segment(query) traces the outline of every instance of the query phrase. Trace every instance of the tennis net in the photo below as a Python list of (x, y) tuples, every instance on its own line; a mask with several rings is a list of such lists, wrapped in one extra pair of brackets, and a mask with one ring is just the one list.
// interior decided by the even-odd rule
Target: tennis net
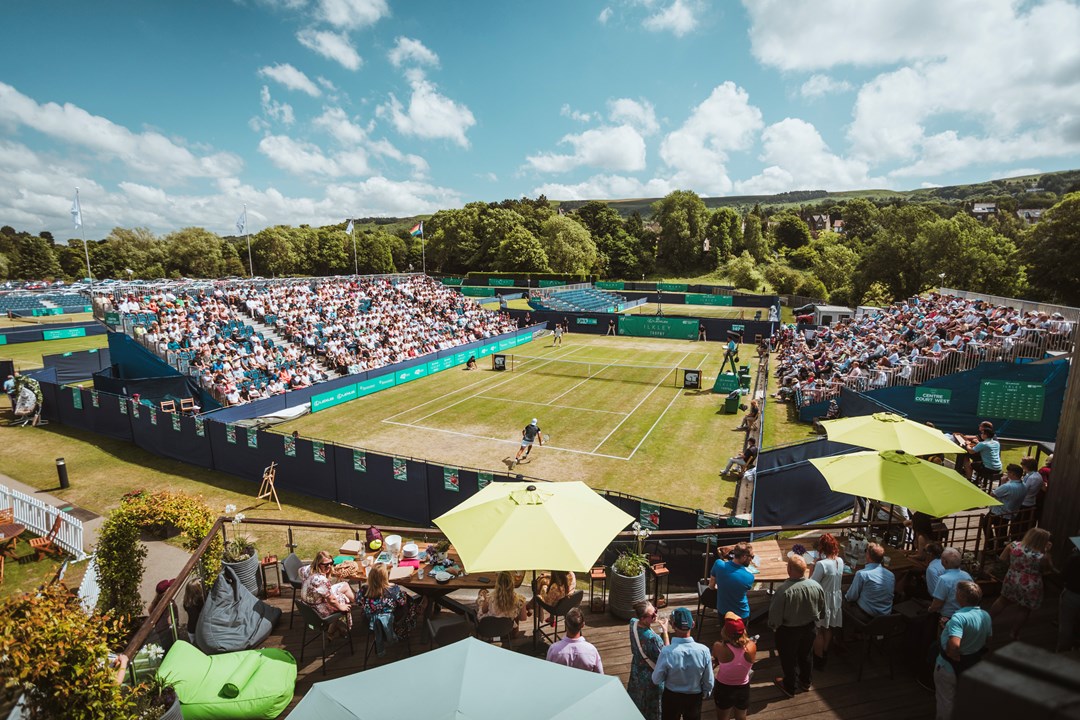
[(592, 380), (653, 385), (682, 386), (684, 369), (668, 366), (636, 365), (620, 364), (614, 361), (585, 361), (556, 359), (519, 355), (506, 355), (506, 370), (546, 376), (575, 377)]

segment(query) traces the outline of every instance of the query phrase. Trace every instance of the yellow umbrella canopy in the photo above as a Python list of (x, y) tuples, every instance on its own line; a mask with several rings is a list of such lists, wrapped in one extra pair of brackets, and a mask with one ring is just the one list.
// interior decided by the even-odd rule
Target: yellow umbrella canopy
[(913, 455), (952, 454), (963, 452), (962, 448), (944, 437), (940, 431), (902, 417), (893, 413), (882, 412), (868, 415), (821, 422), (830, 440), (875, 450), (901, 450)]
[(902, 451), (887, 450), (858, 452), (837, 456), (810, 459), (810, 463), (819, 470), (833, 490), (903, 506), (936, 517), (942, 517), (965, 510), (1002, 504), (950, 469), (918, 458)]
[(491, 572), (505, 570), (546, 568), (573, 571), (588, 571), (617, 533), (633, 522), (634, 518), (603, 498), (582, 482), (529, 483), (525, 482), (493, 483), (434, 521), (453, 544), (466, 570), (470, 572)]

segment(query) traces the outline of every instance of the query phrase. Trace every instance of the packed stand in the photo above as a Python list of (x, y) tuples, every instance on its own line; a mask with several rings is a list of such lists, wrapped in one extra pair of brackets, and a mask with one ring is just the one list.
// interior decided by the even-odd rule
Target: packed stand
[(972, 368), (984, 361), (1009, 360), (1021, 357), (1042, 357), (1045, 351), (1068, 349), (1074, 326), (1059, 313), (1024, 312), (1008, 307), (932, 293), (829, 326), (805, 327), (803, 321), (794, 327), (782, 327), (773, 339), (777, 349), (776, 376), (780, 379), (776, 399), (807, 405), (837, 396), (842, 385), (859, 392), (902, 384), (917, 384), (930, 378)]

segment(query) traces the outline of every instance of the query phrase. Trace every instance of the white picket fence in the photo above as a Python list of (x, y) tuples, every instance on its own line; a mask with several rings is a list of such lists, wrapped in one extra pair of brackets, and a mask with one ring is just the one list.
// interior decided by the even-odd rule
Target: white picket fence
[(58, 546), (78, 560), (86, 557), (83, 545), (83, 525), (80, 520), (38, 499), (4, 486), (0, 484), (0, 510), (13, 508), (14, 522), (23, 525), (31, 532), (40, 536), (48, 536), (59, 515), (60, 525), (55, 541)]

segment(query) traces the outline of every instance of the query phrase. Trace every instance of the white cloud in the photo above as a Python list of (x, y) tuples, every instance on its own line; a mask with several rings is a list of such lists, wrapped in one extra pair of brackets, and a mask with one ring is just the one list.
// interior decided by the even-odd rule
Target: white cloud
[(274, 165), (295, 175), (321, 175), (330, 177), (353, 176), (363, 176), (369, 174), (367, 155), (363, 149), (355, 148), (329, 156), (324, 153), (320, 147), (312, 143), (300, 141), (284, 135), (266, 135), (259, 143), (258, 150), (269, 159)]
[(645, 142), (640, 133), (628, 125), (602, 127), (564, 136), (559, 143), (571, 145), (574, 153), (568, 154), (543, 153), (526, 158), (528, 165), (541, 172), (564, 172), (582, 166), (594, 167), (610, 171), (633, 172), (645, 169), (646, 153)]
[(432, 66), (436, 68), (439, 64), (438, 55), (425, 46), (421, 41), (414, 39), (399, 36), (396, 40), (394, 47), (388, 52), (388, 59), (394, 67), (400, 67), (404, 64)]
[(853, 87), (851, 83), (845, 80), (837, 80), (827, 75), (821, 74), (814, 74), (801, 85), (800, 89), (800, 93), (803, 97), (812, 99), (821, 97), (830, 94), (837, 94), (850, 91)]
[(260, 92), (260, 103), (264, 116), (281, 123), (286, 126), (292, 125), (295, 121), (295, 115), (292, 106), (287, 103), (279, 102), (272, 99), (268, 86), (263, 85)]
[(386, 0), (318, 0), (316, 16), (333, 26), (344, 29), (358, 29), (372, 25), (390, 14), (390, 10)]
[(297, 34), (297, 39), (301, 44), (322, 56), (337, 62), (347, 69), (356, 71), (361, 65), (363, 61), (346, 34), (329, 31), (319, 31), (312, 29), (304, 29)]
[(321, 92), (314, 82), (304, 73), (288, 63), (283, 63), (270, 66), (265, 66), (259, 69), (258, 74), (273, 80), (292, 90), (303, 92), (313, 97), (319, 97)]
[(593, 118), (593, 114), (574, 109), (568, 104), (563, 104), (560, 110), (560, 115), (579, 122), (591, 122)]
[(681, 37), (693, 31), (696, 27), (698, 22), (694, 10), (687, 0), (675, 0), (672, 4), (645, 19), (642, 25), (647, 29), (655, 32), (670, 31), (677, 37)]
[(312, 121), (313, 126), (328, 133), (344, 146), (355, 146), (363, 144), (368, 138), (367, 130), (350, 120), (344, 110), (340, 108), (325, 108), (323, 113)]
[(157, 132), (150, 131), (135, 133), (100, 116), (93, 115), (75, 105), (50, 103), (40, 104), (11, 86), (0, 82), (0, 125), (23, 126), (60, 141), (96, 153), (98, 161), (117, 161), (141, 173), (177, 178), (220, 177), (239, 172), (243, 165), (240, 158), (230, 153), (198, 155)]
[(387, 118), (400, 133), (427, 139), (448, 139), (465, 148), (470, 145), (465, 132), (477, 122), (469, 108), (439, 93), (435, 85), (418, 72), (407, 73), (412, 90), (408, 108), (404, 108), (403, 104), (392, 93), (388, 103), (377, 107), (377, 116)]
[(633, 127), (646, 136), (653, 134), (659, 130), (659, 125), (656, 118), (654, 106), (644, 98), (639, 101), (627, 98), (621, 98), (609, 102), (609, 118), (611, 122), (620, 124), (624, 123)]
[(605, 24), (609, 21), (613, 14), (613, 11), (611, 7), (605, 7), (599, 14), (597, 19), (600, 24)]
[(533, 189), (532, 195), (542, 194), (552, 199), (564, 200), (617, 199), (661, 197), (680, 187), (664, 179), (654, 178), (644, 182), (634, 177), (615, 175), (598, 175), (576, 184), (547, 183)]
[(683, 125), (667, 135), (661, 143), (660, 154), (665, 163), (675, 171), (672, 182), (675, 186), (714, 195), (728, 193), (732, 187), (726, 169), (729, 152), (749, 149), (763, 124), (761, 111), (749, 103), (749, 97), (745, 90), (728, 81), (714, 88), (709, 97), (696, 107)]
[(840, 157), (832, 153), (815, 127), (806, 121), (794, 118), (787, 118), (766, 128), (761, 135), (763, 150), (760, 159), (768, 165), (759, 175), (734, 184), (735, 192), (743, 194), (769, 194), (795, 190), (810, 190), (823, 189), (834, 191), (886, 186), (884, 179), (868, 177), (869, 167), (865, 161)]

